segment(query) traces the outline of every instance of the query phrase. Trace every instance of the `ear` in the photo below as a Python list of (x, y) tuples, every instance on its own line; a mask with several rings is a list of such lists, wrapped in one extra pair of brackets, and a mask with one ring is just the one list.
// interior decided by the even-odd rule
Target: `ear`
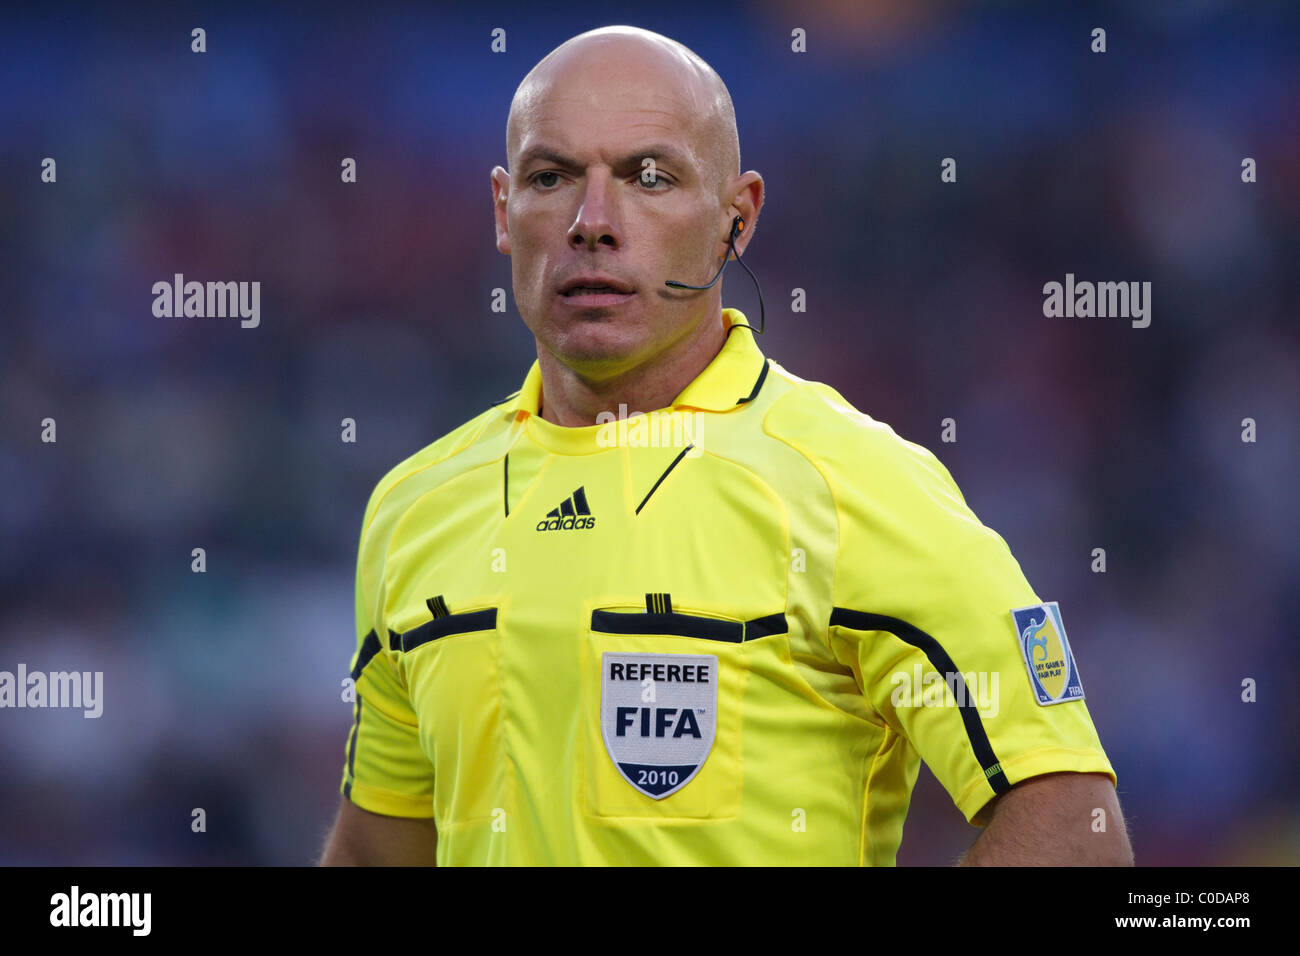
[(749, 171), (740, 176), (733, 185), (733, 197), (729, 207), (728, 234), (735, 216), (741, 216), (744, 221), (743, 227), (737, 235), (734, 246), (737, 254), (743, 255), (752, 237), (764, 199), (764, 184), (760, 175), (754, 171)]
[(504, 168), (497, 166), (491, 171), (491, 181), (493, 197), (493, 211), (495, 223), (497, 249), (503, 254), (510, 256), (511, 252), (507, 211), (507, 202), (510, 190), (511, 177)]

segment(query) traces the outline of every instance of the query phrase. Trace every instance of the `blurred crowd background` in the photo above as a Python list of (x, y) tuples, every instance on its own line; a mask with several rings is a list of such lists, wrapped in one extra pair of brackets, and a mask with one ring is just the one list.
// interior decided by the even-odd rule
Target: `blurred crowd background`
[[(510, 261), (495, 250), (488, 171), (505, 160), (505, 118), (515, 86), (542, 55), (573, 34), (615, 22), (655, 29), (685, 43), (720, 71), (736, 104), (744, 168), (762, 172), (769, 192), (746, 259), (763, 283), (768, 315), (761, 348), (795, 374), (831, 383), (859, 408), (940, 456), (978, 516), (1006, 539), (1038, 594), (1059, 603), (1142, 864), (1293, 864), (1300, 861), (1300, 703), (1286, 669), (1300, 637), (1300, 322), (1300, 13), (1294, 5), (1211, 2), (955, 5), (921, 1), (695, 4), (486, 5), (471, 11), (433, 5), (7, 9), (0, 42), (0, 669), (104, 671), (104, 712), (0, 710), (0, 864), (297, 864), (313, 861), (335, 811), (350, 708), (340, 695), (353, 647), (353, 572), (361, 515), (371, 488), (390, 467), (518, 387), (536, 352), (517, 311), (491, 312), (491, 289), (511, 287)], [(1152, 325), (1136, 330), (1124, 319), (1043, 317), (1043, 285), (1069, 273), (1081, 280), (1152, 282)], [(262, 282), (261, 321), (154, 318), (151, 285), (173, 277)], [(948, 864), (978, 835), (924, 770), (906, 826), (900, 864)], [(753, 284), (734, 263), (724, 278), (723, 303), (758, 319)], [(359, 183), (340, 184), (343, 156), (358, 159)], [(57, 159), (57, 185), (40, 182), (42, 158)], [(192, 27), (207, 29), (207, 53), (190, 53)], [(957, 183), (940, 183), (942, 158), (957, 159)], [(1106, 28), (1107, 53), (1090, 52), (1092, 28)], [(790, 312), (791, 289), (806, 289), (808, 312)], [(1242, 158), (1257, 160), (1258, 183), (1241, 182)], [(190, 572), (194, 547), (207, 549), (207, 573)], [(343, 417), (356, 419), (356, 444), (339, 440)], [(56, 419), (57, 444), (40, 441), (42, 419)], [(807, 30), (807, 54), (790, 52), (795, 27)], [(506, 30), (507, 52), (490, 52), (492, 29)], [(956, 420), (957, 442), (940, 442), (942, 419)], [(192, 809), (206, 810), (207, 832), (191, 832)], [(1241, 441), (1243, 418), (1256, 420), (1257, 442)], [(1093, 548), (1105, 548), (1106, 573), (1092, 572)]]

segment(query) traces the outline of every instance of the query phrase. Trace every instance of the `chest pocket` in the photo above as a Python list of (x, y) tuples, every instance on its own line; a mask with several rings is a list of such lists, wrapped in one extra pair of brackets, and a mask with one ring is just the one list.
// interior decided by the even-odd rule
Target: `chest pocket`
[(627, 604), (593, 607), (582, 647), (583, 766), (581, 782), (586, 812), (595, 816), (664, 819), (729, 819), (739, 815), (743, 794), (743, 704), (749, 673), (750, 642), (788, 630), (783, 613), (747, 620), (674, 607), (669, 594), (647, 594), (644, 606)]
[(501, 645), (497, 607), (467, 604), (466, 610), (451, 614), (440, 596), (427, 602), (434, 618), (401, 634), (402, 666), (413, 706), (419, 718), (421, 746), (434, 768), (434, 806), (440, 830), (490, 818), (494, 808), (502, 805), (503, 741), (500, 677)]

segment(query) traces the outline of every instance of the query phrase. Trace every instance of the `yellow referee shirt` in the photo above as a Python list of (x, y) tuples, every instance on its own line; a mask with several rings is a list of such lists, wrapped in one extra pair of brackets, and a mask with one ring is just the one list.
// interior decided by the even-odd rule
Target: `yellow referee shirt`
[(1057, 605), (1040, 601), (1002, 539), (978, 520), (936, 456), (850, 406), (832, 387), (798, 378), (761, 354), (740, 312), (725, 308), (726, 344), (708, 367), (664, 410), (612, 409), (614, 420), (577, 428), (556, 426), (537, 415), (541, 376), (535, 362), (518, 392), (399, 464), (378, 483), (365, 511), (356, 570), (355, 720), (347, 740), (342, 793), (362, 809), (395, 816), (435, 818), (438, 864), (893, 865), (920, 760), (924, 759), (968, 820), (1018, 780), (1057, 770), (1114, 773), (1094, 729)]

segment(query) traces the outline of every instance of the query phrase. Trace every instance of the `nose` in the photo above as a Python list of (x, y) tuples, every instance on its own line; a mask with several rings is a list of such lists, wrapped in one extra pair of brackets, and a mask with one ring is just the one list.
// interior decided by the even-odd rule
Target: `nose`
[(615, 185), (608, 170), (597, 168), (588, 172), (582, 202), (568, 234), (568, 241), (575, 246), (585, 245), (592, 251), (599, 244), (619, 246), (618, 229), (614, 221), (616, 217), (614, 190)]

